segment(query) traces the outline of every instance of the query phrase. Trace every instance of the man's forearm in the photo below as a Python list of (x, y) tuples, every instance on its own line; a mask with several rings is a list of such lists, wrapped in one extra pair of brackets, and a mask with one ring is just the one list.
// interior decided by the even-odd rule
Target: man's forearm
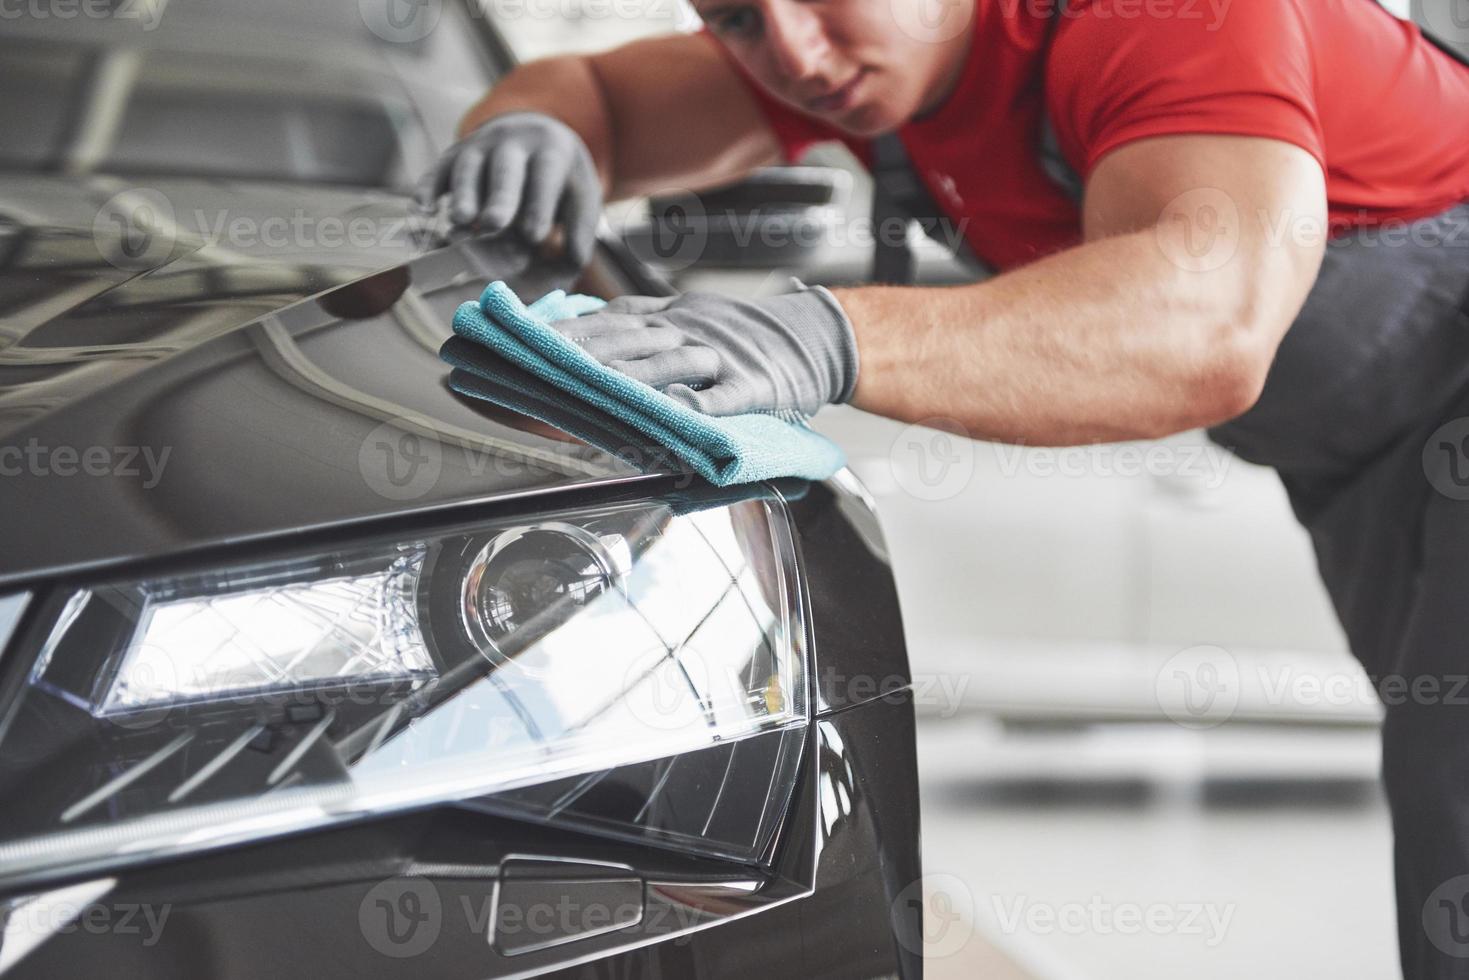
[(1219, 422), (1249, 408), (1263, 382), (1261, 344), (1273, 344), (1270, 328), (1256, 326), (1260, 318), (1287, 314), (1253, 309), (1228, 276), (1185, 271), (1165, 257), (1153, 229), (1088, 243), (979, 284), (949, 288), (867, 287), (834, 290), (855, 328), (861, 366), (852, 405), (907, 422), (943, 417), (961, 423), (973, 438), (1055, 445), (1154, 437)]
[(495, 116), (514, 111), (539, 111), (555, 117), (577, 132), (586, 144), (601, 177), (605, 194), (612, 186), (613, 135), (604, 93), (591, 62), (579, 56), (564, 56), (529, 62), (514, 69), (466, 113), (459, 125), (459, 135), (463, 136)]

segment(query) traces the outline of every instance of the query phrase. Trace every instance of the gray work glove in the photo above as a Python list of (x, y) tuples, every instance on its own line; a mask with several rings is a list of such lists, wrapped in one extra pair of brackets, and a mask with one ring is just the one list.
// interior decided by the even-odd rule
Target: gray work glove
[(539, 112), (519, 111), (493, 117), (449, 149), (419, 183), (415, 197), (418, 207), (431, 212), (442, 195), (449, 194), (449, 219), (454, 226), (472, 227), (493, 237), (514, 224), (532, 246), (545, 240), (557, 221), (565, 230), (567, 254), (579, 268), (590, 258), (602, 205), (601, 182), (589, 150), (576, 132), (557, 119)]
[(694, 291), (677, 297), (620, 296), (595, 313), (551, 323), (550, 327), (577, 343), (600, 362), (660, 390), (681, 403), (711, 415), (722, 416), (758, 412), (810, 417), (824, 404), (849, 401), (858, 375), (857, 347), (852, 326), (836, 298), (823, 287), (808, 287), (796, 280), (798, 291), (754, 300), (744, 300)]

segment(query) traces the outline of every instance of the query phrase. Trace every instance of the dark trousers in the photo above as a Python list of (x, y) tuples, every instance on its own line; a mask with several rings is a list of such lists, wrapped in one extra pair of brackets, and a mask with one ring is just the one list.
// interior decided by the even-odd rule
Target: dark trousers
[(1469, 207), (1468, 202), (1432, 219), (1355, 234), (1331, 244), (1306, 307), (1283, 341), (1258, 405), (1247, 414), (1210, 432), (1212, 438), (1245, 458), (1277, 468), (1298, 518), (1311, 534), (1320, 572), (1353, 649), (1384, 700), (1383, 767), (1394, 832), (1400, 954), (1405, 978), (1469, 978)]

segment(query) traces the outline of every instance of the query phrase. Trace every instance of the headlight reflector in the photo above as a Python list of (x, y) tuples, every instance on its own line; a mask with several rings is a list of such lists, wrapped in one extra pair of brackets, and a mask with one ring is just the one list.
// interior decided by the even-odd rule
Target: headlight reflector
[(381, 570), (363, 568), (335, 577), (262, 586), (219, 594), (187, 595), (171, 598), (144, 590), (135, 641), (128, 648), (98, 709), (105, 714), (168, 703), (244, 695), (256, 691), (298, 688), (318, 684), (432, 676), (434, 667), (417, 625), (416, 589), (426, 549), (416, 546), (403, 553), (383, 555)]

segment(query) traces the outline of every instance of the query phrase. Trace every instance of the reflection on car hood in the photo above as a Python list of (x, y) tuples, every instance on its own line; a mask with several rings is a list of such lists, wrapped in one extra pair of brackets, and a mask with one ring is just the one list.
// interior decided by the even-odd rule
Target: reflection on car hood
[[(457, 304), (475, 297), (488, 279), (503, 278), (528, 298), (565, 283), (566, 271), (530, 268), (515, 248), (471, 240), (421, 253), (405, 223), (406, 205), (394, 196), (196, 180), (158, 181), (145, 188), (97, 177), (82, 179), (0, 176), (0, 544), (0, 586), (49, 572), (361, 520), (444, 504), (636, 478), (643, 472), (598, 448), (537, 433), (522, 419), (463, 400), (448, 390), (438, 352)], [(365, 238), (345, 234), (352, 218)]]

